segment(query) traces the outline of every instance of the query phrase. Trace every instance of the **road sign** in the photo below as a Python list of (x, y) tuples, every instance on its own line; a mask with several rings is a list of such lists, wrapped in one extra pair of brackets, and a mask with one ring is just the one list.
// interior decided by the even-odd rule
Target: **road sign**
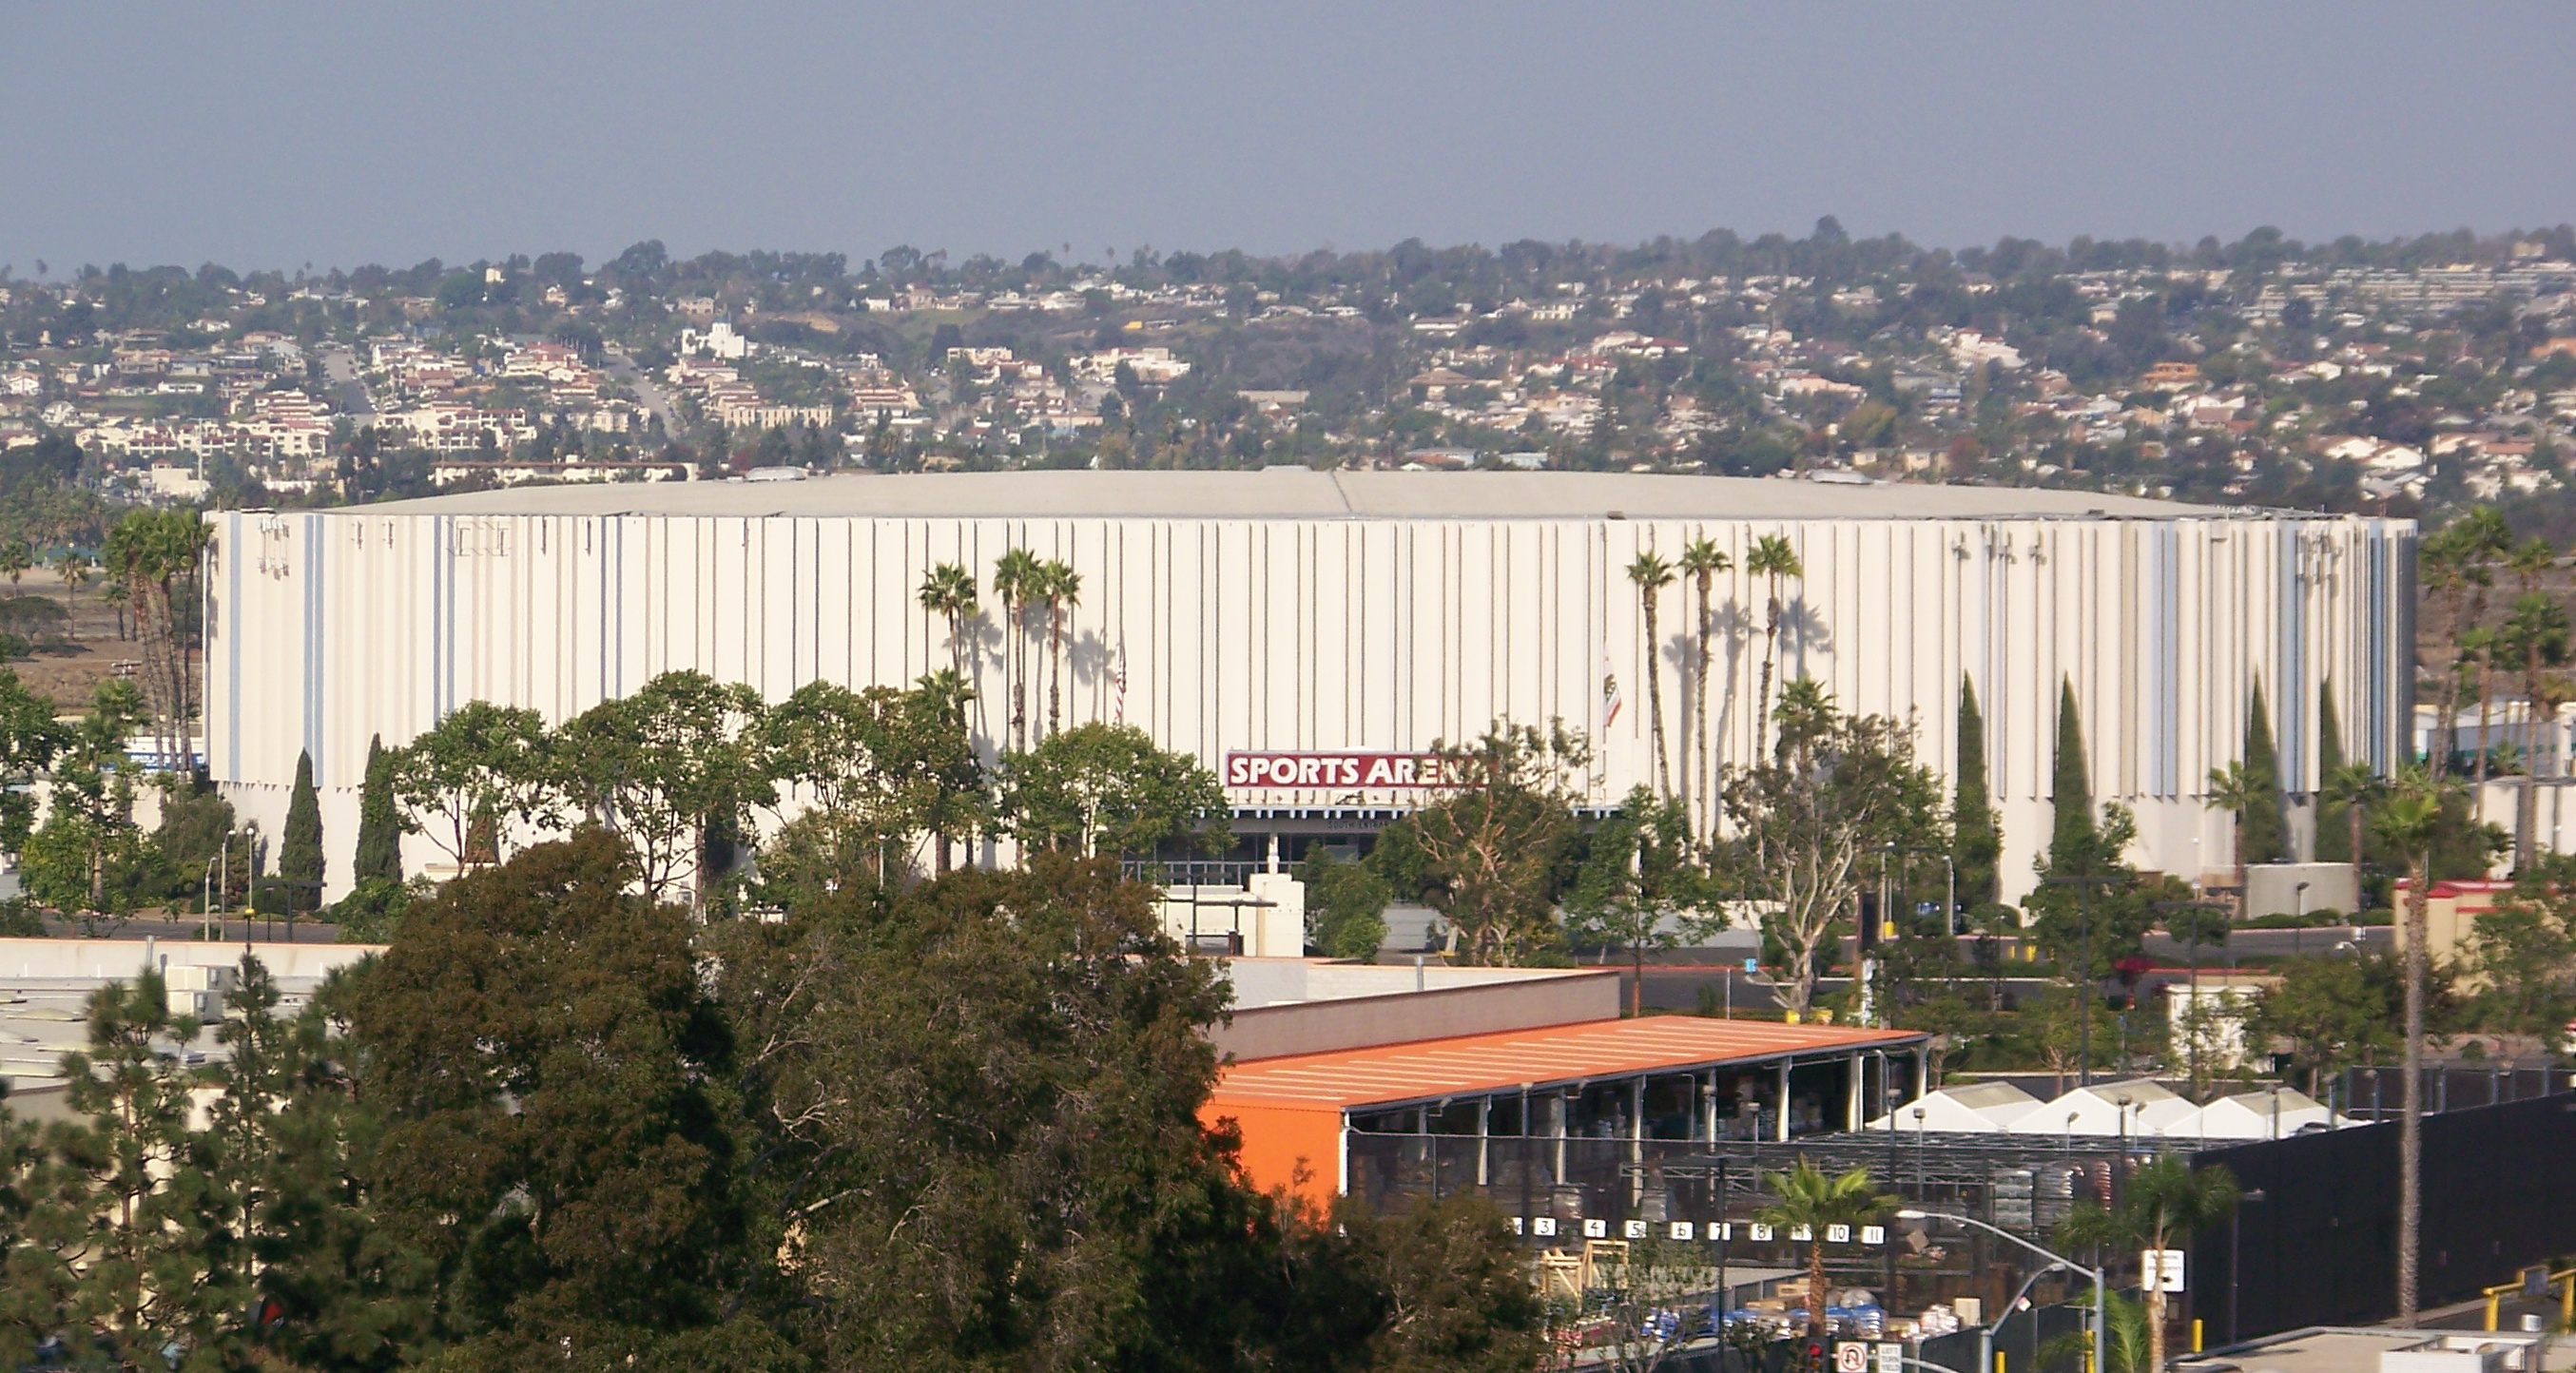
[(1840, 1341), (1834, 1346), (1835, 1364), (1835, 1373), (1870, 1373), (1872, 1349), (1866, 1341)]
[(1902, 1373), (1903, 1347), (1902, 1342), (1881, 1342), (1875, 1345), (1876, 1373)]
[(2140, 1251), (2140, 1285), (2143, 1290), (2169, 1292), (2185, 1291), (2185, 1252), (2178, 1249)]

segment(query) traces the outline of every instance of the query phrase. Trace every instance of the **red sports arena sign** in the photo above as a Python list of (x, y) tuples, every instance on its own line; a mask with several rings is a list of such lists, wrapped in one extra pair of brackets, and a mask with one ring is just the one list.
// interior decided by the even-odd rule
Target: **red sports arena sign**
[(1363, 752), (1230, 752), (1225, 757), (1224, 784), (1233, 789), (1415, 789), (1445, 785), (1438, 754)]

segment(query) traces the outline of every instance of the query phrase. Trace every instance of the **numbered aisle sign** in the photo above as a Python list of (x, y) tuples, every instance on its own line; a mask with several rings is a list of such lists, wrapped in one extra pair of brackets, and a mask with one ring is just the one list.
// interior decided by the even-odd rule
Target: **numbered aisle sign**
[(2185, 1290), (2185, 1252), (2178, 1249), (2140, 1251), (2140, 1285), (2143, 1290), (2177, 1293)]

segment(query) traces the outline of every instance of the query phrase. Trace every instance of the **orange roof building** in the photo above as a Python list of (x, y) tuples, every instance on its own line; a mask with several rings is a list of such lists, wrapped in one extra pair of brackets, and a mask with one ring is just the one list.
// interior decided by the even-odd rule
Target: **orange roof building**
[(1777, 1140), (1850, 1129), (1921, 1094), (1925, 1035), (1920, 1032), (1679, 1016), (1594, 1021), (1240, 1062), (1226, 1066), (1201, 1116), (1213, 1128), (1229, 1121), (1241, 1133), (1243, 1167), (1256, 1186), (1289, 1190), (1320, 1205), (1341, 1192), (1372, 1196), (1460, 1187), (1548, 1189), (1571, 1184), (1575, 1171), (1636, 1165), (1655, 1141)]

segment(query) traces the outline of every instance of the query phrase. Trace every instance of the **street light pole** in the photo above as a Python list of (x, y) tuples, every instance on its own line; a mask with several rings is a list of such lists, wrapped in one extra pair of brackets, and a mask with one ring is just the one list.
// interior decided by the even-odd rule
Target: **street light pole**
[(2093, 1373), (2109, 1373), (2105, 1362), (2106, 1344), (2107, 1288), (2103, 1269), (2081, 1264), (2000, 1227), (1964, 1214), (1905, 1208), (1895, 1212), (1896, 1218), (1903, 1220), (1947, 1220), (1974, 1227), (2000, 1237), (2050, 1261), (2051, 1266), (2086, 1273), (2094, 1285), (2094, 1306), (2091, 1336)]

